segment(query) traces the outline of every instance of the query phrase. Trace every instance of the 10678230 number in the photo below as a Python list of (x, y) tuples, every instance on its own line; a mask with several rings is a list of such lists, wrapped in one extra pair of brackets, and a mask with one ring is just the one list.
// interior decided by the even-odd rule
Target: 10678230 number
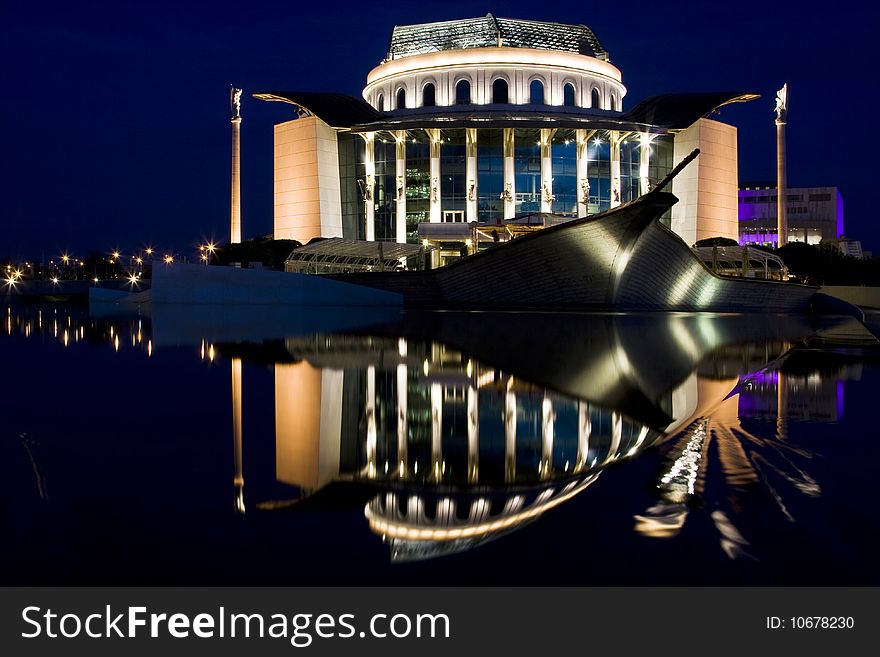
[(824, 630), (853, 629), (855, 624), (854, 617), (850, 616), (794, 616), (786, 618), (775, 616), (768, 616), (766, 619), (766, 629), (786, 629), (809, 630), (815, 629)]

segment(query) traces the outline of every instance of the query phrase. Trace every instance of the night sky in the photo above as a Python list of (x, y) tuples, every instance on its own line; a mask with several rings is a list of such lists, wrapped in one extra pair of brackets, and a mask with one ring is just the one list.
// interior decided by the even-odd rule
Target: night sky
[(150, 243), (186, 255), (202, 238), (228, 239), (230, 157), (229, 84), (243, 87), (242, 161), (243, 237), (266, 235), (272, 231), (272, 125), (293, 117), (290, 106), (254, 100), (250, 93), (267, 90), (337, 91), (359, 96), (367, 74), (385, 55), (393, 25), (479, 16), (491, 11), (500, 16), (586, 24), (595, 31), (624, 77), (624, 111), (654, 93), (740, 89), (763, 94), (758, 101), (723, 108), (720, 119), (738, 126), (740, 181), (775, 180), (774, 94), (785, 80), (791, 85), (788, 136), (789, 186), (837, 185), (844, 195), (847, 235), (861, 239), (866, 249), (880, 250), (880, 222), (875, 221), (877, 177), (868, 155), (873, 146), (870, 117), (879, 103), (875, 72), (879, 10), (864, 3), (824, 3), (824, 14), (796, 2), (588, 2), (564, 0), (489, 2), (407, 2), (309, 3), (250, 0), (246, 2), (45, 2), (4, 0), (0, 13), (3, 98), (0, 104), (3, 138), (0, 256), (50, 258), (65, 250), (84, 256), (87, 249), (133, 251)]

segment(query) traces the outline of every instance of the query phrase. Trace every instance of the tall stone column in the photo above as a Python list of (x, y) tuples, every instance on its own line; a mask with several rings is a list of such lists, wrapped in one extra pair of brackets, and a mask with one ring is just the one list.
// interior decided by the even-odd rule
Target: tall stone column
[(477, 181), (477, 129), (473, 128), (466, 128), (466, 183), (467, 187), (466, 222), (474, 222), (478, 220)]
[(407, 239), (406, 232), (406, 140), (406, 131), (397, 131), (396, 136), (396, 221), (395, 235), (397, 243), (406, 243)]
[(230, 102), (232, 113), (231, 123), (232, 127), (232, 157), (231, 188), (230, 235), (230, 243), (241, 243), (241, 217), (240, 194), (240, 128), (241, 124), (240, 105), (241, 89), (233, 88), (230, 91)]
[(515, 160), (515, 136), (514, 129), (510, 128), (505, 128), (503, 132), (504, 183), (504, 188), (502, 196), (503, 200), (503, 215), (504, 219), (511, 219), (515, 217), (516, 209)]
[(427, 131), (430, 141), (430, 173), (431, 183), (429, 220), (433, 223), (441, 222), (442, 214), (441, 200), (440, 157), (441, 133), (439, 129), (428, 129)]
[(588, 213), (590, 188), (589, 183), (588, 160), (588, 143), (590, 138), (595, 131), (583, 129), (578, 129), (576, 132), (576, 157), (577, 179), (578, 217), (585, 217)]
[(777, 247), (783, 247), (788, 241), (787, 204), (786, 138), (785, 133), (787, 121), (787, 98), (788, 92), (787, 83), (777, 92), (776, 101), (776, 119), (775, 119), (777, 138), (777, 232), (778, 236)]
[(550, 129), (540, 129), (541, 180), (541, 212), (549, 213), (552, 212), (553, 193), (552, 154), (552, 139), (554, 130)]
[(365, 133), (360, 133), (365, 143), (365, 178), (363, 191), (365, 207), (365, 240), (370, 241), (375, 241), (375, 132), (367, 132)]

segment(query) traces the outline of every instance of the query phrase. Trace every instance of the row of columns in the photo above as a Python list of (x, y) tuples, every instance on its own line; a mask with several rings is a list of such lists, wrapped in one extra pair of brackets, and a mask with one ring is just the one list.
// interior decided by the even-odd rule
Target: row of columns
[[(406, 243), (406, 131), (395, 131), (396, 144), (395, 193), (396, 215), (396, 242)], [(477, 128), (466, 128), (466, 222), (478, 221)], [(504, 186), (502, 195), (504, 219), (513, 219), (516, 213), (515, 158), (514, 128), (504, 128), (503, 133)], [(360, 133), (365, 142), (365, 169), (366, 183), (364, 187), (366, 228), (365, 235), (367, 241), (375, 241), (375, 203), (373, 198), (375, 181), (375, 132)], [(587, 148), (589, 140), (595, 135), (596, 130), (578, 129), (576, 133), (578, 217), (587, 216), (590, 190)], [(426, 129), (430, 142), (430, 207), (429, 218), (432, 223), (442, 222), (440, 153), (441, 141), (440, 129)], [(553, 194), (552, 141), (556, 129), (540, 129), (541, 189), (541, 212), (552, 213)], [(610, 130), (611, 208), (621, 204), (621, 143), (633, 133)], [(655, 135), (639, 132), (641, 145), (639, 170), (640, 194), (649, 192), (650, 145)]]

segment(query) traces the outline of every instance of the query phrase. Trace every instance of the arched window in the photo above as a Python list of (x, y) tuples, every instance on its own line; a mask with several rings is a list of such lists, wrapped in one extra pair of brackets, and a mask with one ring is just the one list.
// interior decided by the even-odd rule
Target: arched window
[(469, 80), (461, 79), (456, 85), (455, 92), (456, 100), (456, 104), (471, 104), (470, 85)]
[(565, 83), (563, 90), (563, 105), (565, 106), (572, 107), (576, 105), (575, 98), (575, 90), (574, 86), (570, 83)]
[(406, 93), (404, 88), (400, 88), (397, 92), (396, 97), (396, 109), (401, 109), (406, 108)]
[(616, 108), (614, 95), (609, 96), (609, 109), (611, 110), (615, 110)]
[(506, 80), (499, 78), (494, 81), (492, 85), (492, 102), (495, 104), (508, 104), (508, 85)]
[(593, 87), (591, 95), (591, 108), (600, 108), (601, 104), (600, 94), (598, 89), (594, 88)]
[(384, 111), (384, 96), (381, 92), (377, 96), (376, 101), (376, 105), (378, 110), (380, 111)]
[(530, 83), (530, 104), (536, 105), (540, 105), (544, 104), (544, 86), (542, 82), (536, 79)]
[(423, 91), (423, 101), (422, 105), (426, 107), (432, 107), (436, 105), (435, 98), (435, 87), (433, 83), (429, 83), (424, 86)]

